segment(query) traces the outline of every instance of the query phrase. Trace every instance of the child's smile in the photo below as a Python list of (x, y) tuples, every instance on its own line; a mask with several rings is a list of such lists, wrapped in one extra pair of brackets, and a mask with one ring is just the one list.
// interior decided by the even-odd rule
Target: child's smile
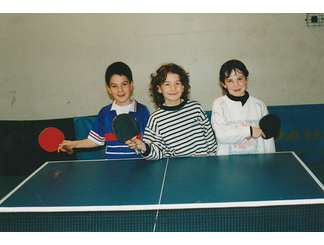
[(131, 98), (133, 90), (133, 83), (127, 79), (127, 77), (123, 75), (118, 75), (116, 74), (112, 76), (110, 82), (108, 87), (107, 85), (107, 90), (109, 94), (118, 105), (127, 105), (131, 103)]
[(184, 89), (184, 87), (182, 83), (178, 74), (170, 73), (168, 73), (166, 79), (162, 84), (158, 86), (158, 92), (162, 94), (164, 98), (165, 102), (164, 104), (167, 106), (175, 106), (180, 104), (181, 102), (181, 97), (183, 93)]
[(233, 71), (232, 71), (229, 77), (225, 79), (225, 83), (224, 81), (223, 86), (226, 90), (227, 88), (228, 93), (234, 96), (238, 96), (236, 97), (242, 96), (244, 95), (247, 87), (247, 81), (244, 75), (241, 71), (237, 70)]

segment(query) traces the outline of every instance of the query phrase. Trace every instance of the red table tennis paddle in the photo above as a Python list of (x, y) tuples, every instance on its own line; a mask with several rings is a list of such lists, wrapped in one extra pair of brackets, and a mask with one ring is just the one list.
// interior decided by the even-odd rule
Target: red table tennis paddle
[(54, 152), (58, 150), (59, 144), (61, 144), (64, 140), (65, 137), (63, 132), (59, 129), (54, 127), (48, 127), (44, 129), (43, 129), (40, 134), (39, 133), (38, 140), (39, 144), (42, 149), (48, 152)]

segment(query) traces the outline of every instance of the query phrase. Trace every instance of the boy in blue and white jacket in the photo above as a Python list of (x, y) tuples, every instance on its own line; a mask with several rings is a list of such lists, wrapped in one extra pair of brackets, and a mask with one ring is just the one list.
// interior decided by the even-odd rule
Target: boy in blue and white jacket
[(136, 137), (140, 139), (143, 134), (149, 117), (149, 111), (146, 106), (131, 98), (134, 88), (132, 72), (128, 65), (122, 62), (115, 62), (108, 67), (105, 74), (106, 88), (109, 95), (113, 100), (113, 103), (102, 108), (98, 114), (94, 125), (86, 139), (73, 141), (69, 140), (64, 140), (57, 150), (60, 152), (64, 152), (71, 153), (74, 149), (87, 148), (91, 148), (105, 145), (105, 159), (114, 159), (133, 158), (138, 156), (135, 151), (131, 149), (123, 142), (118, 141), (116, 136), (113, 132), (112, 127), (112, 121), (118, 114), (127, 113), (133, 115), (139, 125), (141, 133)]

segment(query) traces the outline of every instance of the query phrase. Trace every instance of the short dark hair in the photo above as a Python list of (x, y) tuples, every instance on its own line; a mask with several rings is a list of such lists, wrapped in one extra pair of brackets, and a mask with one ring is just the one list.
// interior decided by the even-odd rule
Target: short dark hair
[(248, 78), (249, 74), (249, 72), (243, 62), (242, 62), (239, 60), (233, 59), (226, 62), (222, 65), (219, 73), (219, 77), (220, 85), (223, 91), (223, 93), (226, 93), (228, 91), (221, 85), (224, 84), (226, 78), (228, 78), (232, 72), (233, 71), (238, 71), (242, 72), (246, 79)]
[(190, 88), (189, 79), (189, 73), (188, 73), (180, 66), (176, 64), (172, 63), (162, 65), (160, 68), (159, 67), (155, 74), (151, 74), (150, 93), (152, 97), (153, 101), (157, 107), (160, 107), (164, 102), (165, 101), (163, 95), (158, 92), (158, 85), (160, 85), (165, 82), (168, 73), (178, 74), (180, 79), (180, 81), (184, 87), (184, 90), (181, 96), (182, 99), (187, 100), (189, 99)]
[(120, 62), (115, 62), (108, 66), (105, 73), (105, 80), (108, 87), (110, 84), (111, 77), (116, 74), (119, 75), (123, 75), (127, 77), (130, 82), (132, 82), (133, 81), (132, 72), (130, 68), (127, 64), (124, 63), (119, 61)]

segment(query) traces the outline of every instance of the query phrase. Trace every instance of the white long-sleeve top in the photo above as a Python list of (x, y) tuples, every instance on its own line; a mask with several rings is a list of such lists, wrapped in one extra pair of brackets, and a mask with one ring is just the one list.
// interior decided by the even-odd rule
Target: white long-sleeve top
[(268, 114), (267, 108), (262, 101), (250, 95), (246, 102), (242, 105), (241, 101), (236, 101), (232, 100), (227, 96), (225, 95), (214, 100), (212, 110), (211, 122), (216, 135), (218, 146), (218, 155), (261, 153), (268, 153), (275, 152), (274, 138), (266, 139), (260, 137), (256, 139), (251, 137), (250, 126), (254, 127), (258, 127), (259, 121), (262, 117)]

